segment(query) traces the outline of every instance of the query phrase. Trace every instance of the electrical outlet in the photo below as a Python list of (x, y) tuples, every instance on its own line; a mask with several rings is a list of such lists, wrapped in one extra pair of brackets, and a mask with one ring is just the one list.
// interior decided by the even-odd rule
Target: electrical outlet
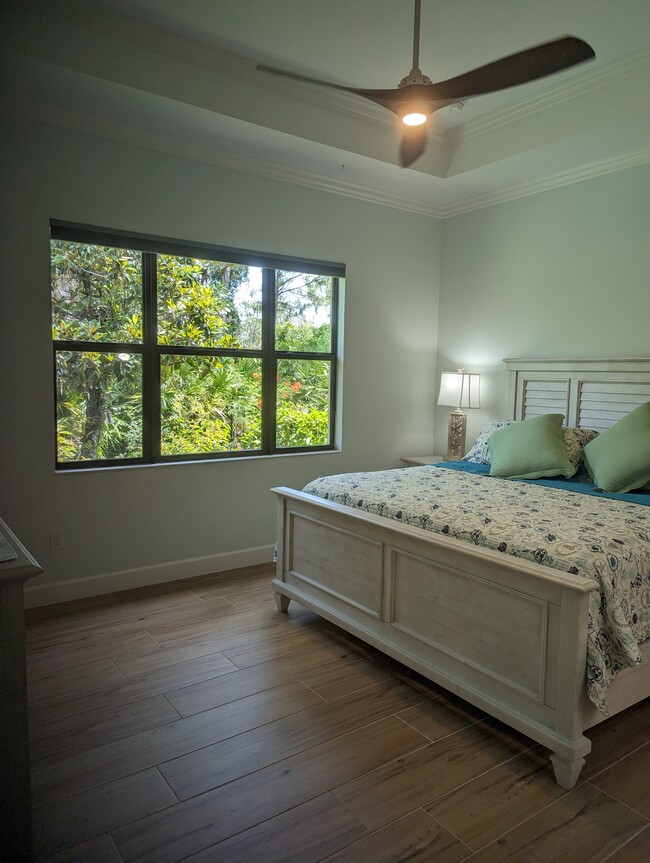
[(50, 530), (50, 550), (59, 550), (64, 549), (65, 545), (64, 540), (64, 534), (62, 530)]

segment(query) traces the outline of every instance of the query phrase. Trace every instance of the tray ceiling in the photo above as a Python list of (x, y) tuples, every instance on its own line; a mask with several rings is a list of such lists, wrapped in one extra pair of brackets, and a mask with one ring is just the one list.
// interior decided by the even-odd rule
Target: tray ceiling
[(435, 216), (446, 216), (650, 161), (650, 2), (643, 0), (552, 0), (528, 5), (515, 0), (423, 0), (420, 67), (433, 80), (442, 80), (513, 52), (565, 34), (578, 35), (594, 47), (597, 60), (546, 79), (449, 107), (435, 115), (428, 152), (408, 170), (397, 167), (397, 143), (393, 114), (354, 96), (256, 72), (258, 61), (349, 86), (392, 87), (410, 70), (413, 5), (411, 0), (77, 0), (26, 3), (10, 0), (3, 5), (1, 68), (4, 84), (0, 107), (4, 111), (73, 127), (185, 156)]

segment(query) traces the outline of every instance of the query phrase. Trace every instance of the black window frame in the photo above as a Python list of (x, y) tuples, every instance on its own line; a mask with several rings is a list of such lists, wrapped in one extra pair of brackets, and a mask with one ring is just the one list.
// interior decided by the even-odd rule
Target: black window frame
[[(125, 249), (142, 252), (142, 288), (143, 334), (141, 343), (53, 340), (54, 413), (55, 427), (55, 470), (62, 471), (230, 459), (328, 451), (336, 449), (337, 374), (338, 356), (340, 279), (345, 277), (345, 265), (341, 264), (244, 250), (82, 225), (58, 220), (50, 220), (50, 239)], [(166, 455), (161, 455), (160, 378), (160, 360), (164, 354), (178, 356), (183, 355), (260, 358), (262, 367), (262, 444), (261, 449)], [(171, 255), (245, 265), (262, 268), (262, 344), (260, 349), (231, 349), (157, 344), (157, 254)], [(138, 457), (60, 462), (58, 455), (57, 354), (62, 351), (142, 354), (142, 456)], [(277, 447), (276, 442), (277, 368), (282, 359), (324, 360), (330, 363), (329, 391), (329, 439), (327, 444), (295, 447)], [(331, 343), (329, 352), (275, 350), (275, 274), (278, 270), (331, 277), (332, 292), (331, 313)]]

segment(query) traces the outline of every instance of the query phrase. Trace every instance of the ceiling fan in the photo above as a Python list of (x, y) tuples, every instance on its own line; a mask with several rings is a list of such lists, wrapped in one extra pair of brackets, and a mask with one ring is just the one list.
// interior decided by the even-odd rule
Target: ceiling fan
[(596, 54), (587, 43), (577, 37), (566, 36), (526, 49), (442, 82), (434, 83), (419, 68), (420, 14), (421, 0), (415, 0), (415, 4), (412, 69), (395, 89), (364, 89), (340, 85), (260, 64), (256, 68), (263, 71), (309, 83), (355, 94), (386, 108), (401, 117), (404, 126), (400, 146), (400, 164), (406, 168), (422, 155), (426, 149), (428, 120), (433, 113), (448, 105), (481, 95), (505, 89), (544, 77), (594, 58)]

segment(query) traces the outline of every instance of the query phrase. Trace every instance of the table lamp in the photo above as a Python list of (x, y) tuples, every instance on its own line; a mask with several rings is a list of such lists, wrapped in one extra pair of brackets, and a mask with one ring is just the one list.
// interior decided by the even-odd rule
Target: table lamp
[(461, 408), (480, 408), (480, 374), (465, 373), (463, 368), (459, 368), (456, 373), (442, 373), (438, 402), (439, 405), (456, 406), (455, 410), (450, 413), (448, 428), (448, 444), (446, 460), (460, 460), (465, 452), (466, 425), (466, 415)]

